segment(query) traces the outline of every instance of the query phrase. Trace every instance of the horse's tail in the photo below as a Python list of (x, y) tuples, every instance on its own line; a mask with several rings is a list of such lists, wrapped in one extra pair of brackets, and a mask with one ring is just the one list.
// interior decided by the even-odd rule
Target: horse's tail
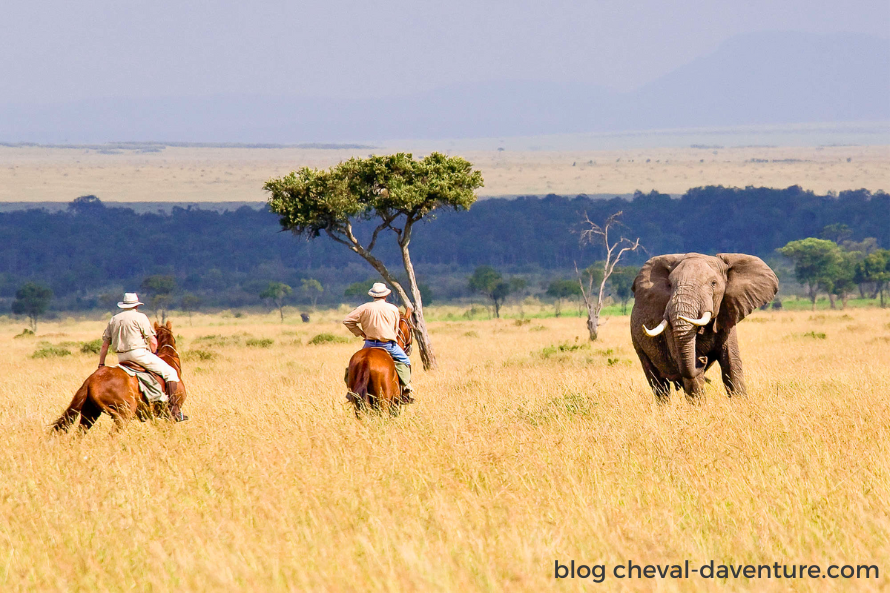
[(51, 429), (57, 432), (67, 431), (80, 414), (89, 394), (89, 386), (91, 377), (88, 377), (83, 384), (75, 394), (69, 406), (57, 421), (52, 424)]
[(358, 399), (354, 403), (358, 406), (370, 404), (369, 383), (370, 385), (371, 371), (370, 366), (365, 360), (355, 368), (355, 379), (351, 390)]

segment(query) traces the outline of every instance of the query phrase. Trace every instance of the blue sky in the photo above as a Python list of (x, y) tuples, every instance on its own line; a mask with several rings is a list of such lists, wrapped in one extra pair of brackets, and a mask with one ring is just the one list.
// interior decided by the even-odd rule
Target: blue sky
[(445, 3), (419, 0), (292, 2), (83, 0), (79, 1), (7, 2), (0, 20), (0, 81), (0, 103), (49, 103), (98, 97), (204, 96), (229, 93), (325, 97), (388, 97), (459, 83), (500, 80), (581, 81), (623, 91), (634, 89), (718, 47), (721, 42), (741, 33), (775, 30), (827, 33), (850, 32), (887, 38), (890, 27), (890, 3), (886, 0), (676, 1), (672, 0), (506, 1), (455, 0)]

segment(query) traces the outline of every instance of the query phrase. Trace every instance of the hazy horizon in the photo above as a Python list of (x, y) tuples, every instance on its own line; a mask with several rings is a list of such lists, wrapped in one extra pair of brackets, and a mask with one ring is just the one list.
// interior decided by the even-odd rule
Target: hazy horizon
[(890, 2), (871, 0), (836, 3), (829, 0), (743, 3), (699, 0), (666, 3), (649, 0), (632, 4), (499, 2), (478, 5), (467, 0), (419, 5), (401, 0), (358, 4), (343, 1), (301, 6), (281, 1), (246, 5), (227, 0), (210, 5), (163, 0), (142, 6), (95, 0), (74, 5), (55, 0), (39, 5), (10, 5), (0, 28), (5, 50), (16, 58), (0, 62), (0, 141), (91, 142), (128, 140), (297, 143), (542, 135), (744, 125), (890, 120)]

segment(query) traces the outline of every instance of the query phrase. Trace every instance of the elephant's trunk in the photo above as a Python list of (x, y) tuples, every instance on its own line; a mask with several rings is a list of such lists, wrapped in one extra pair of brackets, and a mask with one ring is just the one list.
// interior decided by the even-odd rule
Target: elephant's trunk
[(699, 328), (697, 323), (706, 318), (710, 320), (711, 315), (710, 311), (703, 311), (704, 307), (694, 290), (690, 287), (684, 290), (684, 286), (679, 286), (675, 291), (672, 299), (668, 306), (667, 314), (671, 327), (677, 350), (677, 361), (680, 373), (684, 378), (693, 379), (704, 371), (704, 365), (699, 365), (696, 352), (696, 336)]
[[(678, 364), (680, 373), (684, 378), (691, 379), (699, 375), (703, 369), (697, 366), (696, 345), (696, 328), (685, 322), (686, 327), (675, 325), (673, 326), (674, 336), (677, 344), (678, 356)], [(685, 324), (681, 320), (679, 324)]]

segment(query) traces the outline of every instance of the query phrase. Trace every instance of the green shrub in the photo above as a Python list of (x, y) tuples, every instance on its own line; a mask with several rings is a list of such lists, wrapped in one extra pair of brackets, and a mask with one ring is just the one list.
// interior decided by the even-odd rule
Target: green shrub
[(187, 361), (210, 361), (215, 360), (218, 356), (215, 352), (204, 350), (196, 349), (198, 350), (189, 350), (184, 353), (184, 359)]
[(255, 347), (266, 348), (270, 347), (274, 344), (274, 340), (270, 338), (251, 338), (245, 342), (248, 347)]
[(102, 339), (95, 339), (95, 340), (83, 342), (80, 343), (80, 352), (84, 354), (99, 354), (103, 343)]
[(228, 336), (213, 334), (199, 337), (195, 339), (195, 343), (201, 343), (208, 346), (221, 347), (241, 344), (243, 338), (251, 338), (250, 334), (242, 333)]
[(14, 336), (14, 340), (15, 339), (30, 337), (34, 337), (35, 334), (31, 329), (25, 328), (21, 333)]
[(826, 339), (826, 334), (821, 332), (810, 331), (810, 332), (803, 334), (803, 337), (809, 337), (817, 339)]
[(313, 337), (309, 342), (309, 344), (316, 345), (331, 343), (346, 343), (350, 341), (349, 338), (338, 336), (334, 334), (330, 333), (322, 333)]
[(32, 358), (38, 359), (39, 358), (51, 358), (68, 356), (72, 354), (71, 351), (65, 348), (46, 343), (42, 343), (38, 345), (38, 349), (32, 354)]
[(566, 353), (588, 348), (588, 344), (584, 343), (578, 343), (576, 337), (576, 342), (574, 343), (567, 342), (543, 348), (540, 354), (542, 358), (548, 358), (559, 353)]

